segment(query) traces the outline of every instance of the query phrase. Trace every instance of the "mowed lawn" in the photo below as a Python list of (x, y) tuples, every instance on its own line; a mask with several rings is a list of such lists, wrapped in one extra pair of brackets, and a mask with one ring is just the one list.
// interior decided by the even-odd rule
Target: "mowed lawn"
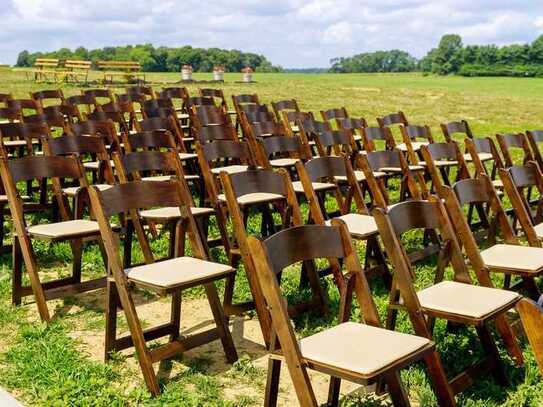
[[(147, 394), (133, 350), (116, 354), (109, 364), (102, 363), (105, 295), (103, 290), (48, 303), (57, 316), (49, 326), (39, 322), (35, 305), (29, 296), (21, 307), (11, 307), (11, 255), (3, 255), (0, 271), (0, 384), (29, 405), (72, 405), (257, 406), (262, 404), (266, 375), (266, 354), (254, 315), (231, 319), (231, 327), (241, 360), (232, 366), (226, 365), (218, 343), (196, 349), (159, 367), (164, 394), (154, 399)], [(255, 74), (253, 84), (236, 84), (242, 74), (227, 74), (223, 85), (195, 84), (187, 86), (191, 94), (196, 94), (198, 87), (222, 86), (226, 94), (257, 93), (264, 103), (289, 98), (296, 98), (302, 110), (311, 110), (317, 114), (322, 109), (345, 106), (352, 116), (364, 116), (372, 126), (377, 116), (402, 110), (412, 124), (429, 124), (437, 139), (441, 139), (439, 123), (466, 118), (477, 136), (543, 128), (543, 79), (434, 77), (417, 74), (351, 74), (347, 75)], [(543, 406), (543, 385), (532, 353), (523, 339), (526, 366), (518, 369), (503, 351), (510, 387), (500, 388), (490, 376), (457, 397), (460, 406)], [(435, 338), (448, 374), (453, 375), (478, 358), (480, 350), (473, 331), (464, 328), (449, 334), (444, 323), (437, 322)], [(44, 280), (68, 275), (71, 260), (69, 246), (38, 243), (35, 247)], [(435, 402), (429, 379), (421, 366), (417, 365), (401, 373), (414, 405), (433, 406)], [(25, 70), (0, 71), (0, 93), (11, 93), (18, 98), (26, 98), (31, 91), (57, 88), (56, 84), (35, 84), (28, 80)], [(188, 328), (210, 322), (202, 290), (194, 289), (184, 295), (182, 326)], [(135, 296), (145, 327), (163, 320), (169, 308), (166, 301), (142, 290)], [(338, 304), (337, 289), (327, 280), (333, 316), (325, 320), (313, 314), (295, 320), (298, 335), (306, 336), (334, 323)], [(374, 406), (389, 405), (388, 399), (365, 395), (365, 391), (345, 384), (343, 402), (344, 406)], [(105, 271), (96, 246), (88, 246), (84, 252), (83, 267), (85, 277), (102, 275)], [(436, 259), (430, 259), (416, 267), (418, 288), (431, 284)], [(296, 399), (286, 370), (282, 370), (280, 405), (296, 405)], [(382, 316), (386, 314), (387, 292), (379, 280), (371, 280), (373, 295)], [(146, 74), (152, 86), (174, 86), (181, 74)], [(295, 270), (285, 277), (285, 291), (292, 299), (299, 296)], [(327, 384), (325, 376), (315, 375), (318, 400), (325, 401)], [(242, 270), (235, 294), (238, 299), (247, 299), (249, 294)], [(161, 255), (167, 252), (166, 236), (161, 235), (153, 243), (153, 249)], [(404, 314), (399, 320), (398, 330), (411, 333), (411, 325)], [(71, 85), (62, 87), (67, 96), (80, 93), (80, 87)], [(195, 79), (211, 79), (211, 74), (194, 74)], [(218, 250), (214, 254), (217, 260), (224, 261), (224, 254)], [(361, 318), (355, 305), (352, 312), (352, 319)], [(255, 233), (259, 229), (253, 220), (249, 226)], [(113, 91), (122, 93), (124, 85), (117, 85)], [(99, 80), (102, 75), (93, 73), (91, 80)], [(119, 329), (126, 331), (126, 323), (120, 322)], [(496, 284), (501, 284), (501, 278), (495, 277)], [(100, 87), (99, 82), (88, 87)]]

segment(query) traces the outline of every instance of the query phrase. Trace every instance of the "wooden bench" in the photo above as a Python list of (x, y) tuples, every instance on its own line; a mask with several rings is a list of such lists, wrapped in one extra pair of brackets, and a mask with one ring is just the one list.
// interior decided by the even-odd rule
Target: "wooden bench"
[(140, 63), (133, 61), (97, 61), (98, 70), (99, 69), (104, 71), (104, 83), (108, 82), (113, 83), (113, 78), (117, 76), (124, 77), (127, 82), (134, 82), (145, 83), (145, 74), (138, 72), (142, 69)]
[(64, 71), (57, 73), (57, 79), (64, 82), (69, 82), (71, 81), (76, 82), (80, 82), (80, 77), (82, 82), (87, 83), (88, 81), (88, 75), (91, 68), (92, 62), (85, 60), (66, 60), (64, 63)]
[(49, 58), (37, 58), (34, 64), (34, 68), (33, 72), (34, 80), (37, 82), (43, 81), (47, 81), (49, 75), (54, 79), (57, 73), (57, 69), (59, 65), (59, 59)]

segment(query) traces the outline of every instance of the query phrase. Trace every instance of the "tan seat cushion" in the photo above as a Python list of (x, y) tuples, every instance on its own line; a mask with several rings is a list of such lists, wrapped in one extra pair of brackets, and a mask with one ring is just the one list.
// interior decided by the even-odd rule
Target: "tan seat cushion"
[(142, 177), (142, 181), (153, 182), (161, 182), (170, 181), (175, 177), (172, 175), (158, 175), (154, 176)]
[(219, 175), (222, 171), (226, 171), (229, 174), (233, 174), (242, 172), (247, 171), (248, 167), (247, 165), (229, 165), (231, 166), (227, 166), (214, 168), (211, 169), (211, 173)]
[(178, 119), (189, 119), (189, 114), (185, 113), (178, 113), (177, 115)]
[[(180, 211), (178, 207), (162, 207), (164, 208), (159, 208), (139, 211), (142, 218), (158, 220), (162, 221), (166, 221), (176, 219), (180, 217)], [(191, 207), (190, 209), (192, 214), (195, 216), (199, 216), (213, 214), (214, 210), (211, 208)]]
[[(285, 199), (286, 198), (282, 195), (271, 193), (257, 192), (259, 193), (251, 193), (239, 196), (237, 199), (238, 204), (243, 205), (262, 203), (266, 202), (270, 202), (281, 199)], [(217, 198), (221, 201), (226, 202), (226, 198), (224, 194), (219, 194)]]
[[(374, 234), (378, 233), (378, 229), (375, 221), (373, 217), (369, 215), (355, 214), (351, 213), (337, 217), (345, 222), (349, 231), (354, 237), (363, 239)], [(326, 221), (326, 225), (331, 225), (331, 221), (330, 220)]]
[[(413, 151), (419, 151), (421, 147), (421, 146), (425, 146), (431, 143), (427, 142), (411, 142), (412, 148), (413, 146)], [(404, 152), (407, 151), (407, 145), (404, 143), (402, 143), (397, 145), (396, 144), (396, 148)]]
[(290, 167), (295, 165), (299, 160), (300, 159), (294, 158), (278, 158), (280, 159), (276, 159), (270, 160), (270, 164), (274, 167)]
[[(82, 188), (78, 186), (77, 186), (73, 186), (75, 187), (62, 188), (63, 193), (70, 197), (76, 196), (77, 192)], [(99, 191), (103, 191), (108, 189), (112, 187), (108, 184), (94, 184), (90, 186), (96, 187)]]
[[(492, 154), (488, 153), (478, 153), (479, 158), (481, 161), (485, 161), (492, 160), (493, 158)], [(471, 156), (472, 155), (468, 153), (463, 155), (465, 160), (465, 161), (472, 162), (473, 160)]]
[(181, 286), (200, 281), (221, 278), (234, 271), (231, 266), (207, 261), (190, 257), (180, 257), (154, 263), (138, 266), (124, 270), (130, 280), (163, 288), (171, 288)]
[[(383, 167), (378, 170), (381, 172), (386, 172), (401, 173), (402, 171), (403, 170), (399, 167)], [(412, 171), (420, 171), (424, 170), (424, 167), (419, 165), (409, 165), (409, 169)]]
[(191, 153), (186, 153), (182, 152), (178, 154), (180, 159), (180, 160), (184, 161), (185, 160), (195, 159), (197, 158), (197, 154)]
[(346, 322), (300, 340), (299, 345), (303, 358), (316, 364), (333, 367), (348, 371), (363, 377), (371, 377), (393, 365), (400, 360), (414, 354), (432, 344), (427, 338), (401, 333), (354, 322)]
[(292, 132), (297, 133), (300, 131), (299, 126), (295, 125), (292, 125), (291, 128)]
[[(354, 171), (356, 180), (359, 182), (365, 181), (365, 175), (363, 171), (356, 170)], [(347, 181), (347, 177), (345, 176), (336, 176), (333, 178), (339, 182), (345, 182)], [(384, 172), (376, 171), (374, 171), (374, 176), (377, 177), (382, 177), (386, 175)]]
[(489, 248), (481, 251), (481, 256), (486, 266), (491, 268), (515, 270), (529, 272), (539, 272), (543, 270), (543, 248), (525, 246), (501, 244), (497, 244)]
[(356, 133), (353, 137), (354, 140), (357, 141), (361, 141), (362, 139), (361, 135), (357, 134)]
[[(314, 182), (312, 183), (313, 189), (317, 192), (335, 188), (337, 186), (336, 185), (332, 183)], [(304, 191), (303, 186), (301, 181), (293, 181), (292, 184), (293, 188), (296, 193), (304, 193)]]
[(495, 188), (499, 189), (503, 189), (504, 187), (503, 182), (500, 180), (492, 180), (492, 184), (493, 184)]
[(534, 228), (536, 235), (539, 239), (543, 239), (543, 223), (541, 223), (539, 224), (534, 226)]
[[(96, 171), (99, 169), (99, 161), (93, 161), (91, 162), (84, 162), (83, 165), (85, 169)], [(110, 159), (110, 163), (111, 167), (114, 167), (114, 161)]]
[[(454, 160), (435, 160), (434, 162), (437, 167), (457, 166), (458, 165), (458, 161)], [(428, 165), (423, 161), (421, 161), (420, 160), (419, 165), (424, 166)]]
[(482, 318), (505, 306), (510, 303), (514, 303), (520, 297), (518, 293), (510, 291), (467, 284), (451, 281), (444, 281), (417, 292), (418, 299), (421, 305), (424, 309), (454, 314), (471, 318)]
[(27, 228), (28, 233), (32, 236), (53, 239), (65, 239), (73, 237), (80, 237), (94, 235), (94, 234), (99, 235), (99, 227), (97, 222), (88, 220), (79, 219), (77, 220), (72, 220), (54, 223), (34, 225)]

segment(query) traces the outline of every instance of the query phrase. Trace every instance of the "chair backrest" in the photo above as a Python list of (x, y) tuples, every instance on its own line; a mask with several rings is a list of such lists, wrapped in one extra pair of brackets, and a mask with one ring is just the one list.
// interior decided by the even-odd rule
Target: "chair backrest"
[[(271, 310), (272, 330), (277, 334), (271, 337), (275, 339), (270, 346), (272, 351), (280, 345), (293, 381), (297, 384), (295, 388), (300, 405), (309, 406), (318, 406), (307, 372), (306, 364), (302, 356), (294, 330), (289, 317), (287, 298), (282, 295), (277, 276), (287, 267), (298, 262), (313, 262), (318, 259), (328, 259), (338, 265), (342, 260), (348, 275), (353, 279), (361, 313), (366, 324), (379, 327), (380, 323), (376, 307), (373, 301), (367, 280), (363, 272), (346, 226), (340, 221), (334, 220), (334, 226), (330, 227), (311, 225), (295, 227), (279, 232), (263, 241), (249, 236), (248, 243), (251, 255), (254, 260), (257, 278), (266, 302)], [(350, 314), (350, 305), (342, 304), (339, 322), (347, 322)]]
[(514, 134), (497, 134), (496, 137), (502, 153), (505, 163), (507, 167), (513, 166), (515, 161), (511, 149), (516, 148), (522, 150), (523, 156), (523, 164), (534, 159), (530, 148), (529, 143), (525, 134), (521, 133), (516, 133)]
[(536, 161), (540, 166), (543, 167), (543, 157), (539, 148), (539, 143), (543, 142), (543, 130), (529, 130), (525, 132), (530, 145), (533, 156)]
[(69, 133), (72, 135), (80, 135), (78, 136), (89, 135), (100, 136), (105, 139), (106, 144), (109, 144), (112, 151), (120, 148), (120, 144), (114, 124), (111, 120), (104, 121), (92, 120), (87, 120), (82, 122), (69, 124)]
[(153, 89), (149, 86), (132, 86), (134, 87), (129, 87), (124, 90), (126, 90), (126, 94), (133, 97), (136, 96), (142, 95), (146, 98), (155, 98), (155, 94)]
[[(19, 111), (23, 117), (29, 114), (38, 114), (43, 113), (43, 107), (39, 101), (32, 99), (12, 99), (7, 101), (7, 107), (15, 109)], [(31, 113), (28, 112), (30, 109)]]
[(18, 121), (22, 120), (22, 117), (20, 112), (18, 109), (6, 107), (1, 107), (0, 110), (0, 119), (3, 120), (7, 120), (10, 122)]
[[(82, 94), (90, 96), (94, 98), (97, 103), (101, 105), (107, 103), (111, 103), (115, 102), (115, 99), (111, 89), (89, 89), (85, 90), (82, 90)], [(104, 103), (100, 103), (103, 101), (104, 99)]]
[(426, 125), (401, 125), (400, 128), (404, 136), (410, 140), (415, 141), (419, 139), (422, 139), (431, 143), (433, 143), (434, 139), (431, 132), (430, 127)]
[(259, 149), (259, 156), (261, 159), (260, 165), (271, 170), (272, 167), (269, 161), (271, 157), (287, 157), (301, 159), (306, 158), (306, 153), (304, 147), (299, 138), (281, 135), (276, 135), (263, 138), (257, 138), (257, 142)]
[(177, 144), (180, 151), (185, 151), (185, 147), (183, 139), (184, 137), (183, 131), (178, 121), (171, 116), (165, 117), (151, 117), (140, 120), (135, 123), (137, 131), (167, 130), (172, 134)]
[(409, 124), (405, 114), (401, 111), (396, 112), (388, 114), (384, 116), (376, 118), (379, 126), (380, 127), (388, 127), (396, 125), (402, 125), (406, 126)]
[(183, 225), (183, 229), (188, 231), (193, 257), (206, 258), (205, 251), (199, 237), (198, 230), (189, 208), (183, 199), (180, 183), (172, 181), (136, 181), (114, 185), (103, 192), (93, 187), (89, 188), (92, 210), (99, 224), (101, 234), (108, 257), (108, 261), (117, 281), (127, 281), (119, 254), (119, 240), (113, 232), (110, 222), (111, 217), (117, 215), (127, 215), (135, 232), (146, 263), (153, 263), (155, 260), (138, 214), (138, 210), (159, 207), (178, 207), (181, 215), (181, 220), (178, 227)]
[(286, 100), (282, 100), (275, 102), (271, 102), (272, 108), (275, 114), (278, 121), (281, 121), (282, 119), (281, 115), (283, 111), (289, 110), (292, 111), (298, 111), (300, 110), (297, 102), (295, 99), (284, 99)]
[(29, 155), (34, 155), (33, 140), (37, 140), (41, 143), (42, 139), (49, 137), (51, 133), (49, 126), (41, 121), (36, 123), (0, 123), (0, 134), (2, 142), (6, 140), (22, 140), (26, 141), (26, 153)]
[(79, 106), (83, 106), (87, 114), (91, 113), (92, 109), (100, 111), (101, 109), (100, 105), (96, 101), (95, 97), (89, 94), (76, 95), (65, 98), (65, 104), (74, 108), (77, 118), (81, 121), (83, 120), (83, 116)]
[(224, 124), (215, 125), (209, 126), (205, 126), (195, 129), (194, 134), (195, 138), (198, 142), (203, 144), (217, 140), (223, 140), (238, 141), (237, 134), (234, 127), (231, 123), (226, 123)]
[(123, 140), (126, 152), (134, 152), (140, 150), (146, 151), (151, 150), (157, 150), (164, 149), (172, 151), (176, 150), (177, 144), (176, 146), (175, 140), (172, 135), (168, 130), (154, 130), (150, 131), (144, 131), (142, 132), (123, 134)]
[(345, 154), (350, 157), (354, 155), (358, 150), (351, 130), (343, 129), (326, 131), (315, 134), (314, 138), (320, 156), (324, 156)]
[(363, 118), (353, 118), (347, 117), (345, 118), (336, 118), (336, 122), (337, 122), (339, 128), (340, 128), (355, 130), (361, 133), (361, 129), (367, 127), (367, 121)]
[[(125, 134), (129, 133), (129, 125), (126, 119), (124, 114), (121, 110), (117, 111), (114, 110), (110, 111), (105, 111), (95, 110), (95, 111), (87, 115), (87, 120), (100, 121), (111, 121), (118, 125), (120, 133)], [(116, 103), (113, 105), (117, 105)]]
[(421, 147), (421, 152), (427, 168), (432, 180), (433, 187), (438, 195), (442, 198), (442, 186), (451, 184), (448, 178), (448, 170), (440, 171), (441, 164), (448, 162), (452, 163), (449, 168), (456, 168), (456, 181), (471, 177), (466, 163), (457, 143), (453, 142), (435, 143), (429, 144)]
[(345, 107), (340, 107), (342, 108), (334, 108), (323, 111), (322, 109), (320, 112), (323, 121), (330, 121), (340, 119), (344, 119), (349, 118), (348, 112), (347, 111)]
[(241, 105), (259, 105), (260, 103), (258, 96), (259, 95), (253, 94), (244, 94), (240, 95), (232, 95), (232, 99), (235, 107), (239, 115)]
[(225, 112), (223, 113), (227, 113), (228, 107), (224, 93), (222, 89), (204, 88), (200, 88), (199, 93), (201, 97), (209, 97), (219, 99), (221, 108)]
[(390, 130), (388, 127), (366, 127), (362, 129), (362, 140), (364, 147), (365, 151), (377, 151), (377, 146), (376, 141), (384, 142), (384, 146), (386, 150), (392, 149), (396, 146), (394, 139)]
[(185, 104), (188, 110), (195, 106), (216, 106), (215, 101), (212, 97), (191, 96), (193, 97), (189, 97), (185, 100)]
[(229, 117), (220, 107), (214, 106), (194, 106), (189, 110), (189, 114), (191, 118), (192, 126), (195, 129), (205, 126), (227, 124), (232, 122)]
[[(497, 169), (505, 167), (504, 166), (502, 159), (498, 152), (494, 142), (490, 137), (486, 137), (482, 138), (472, 138), (474, 139), (466, 138), (465, 141), (466, 150), (470, 155), (475, 168), (475, 177), (477, 177), (481, 174), (489, 175), (494, 180), (497, 174)], [(479, 155), (482, 153), (492, 154), (493, 170), (491, 174), (488, 173), (488, 169), (484, 164)]]
[(454, 136), (459, 134), (462, 138), (466, 137), (470, 138), (474, 138), (470, 126), (466, 120), (459, 121), (455, 121), (446, 123), (439, 124), (446, 141), (449, 142), (454, 141)]
[(54, 90), (44, 90), (30, 93), (30, 97), (38, 102), (43, 107), (45, 107), (45, 100), (49, 101), (53, 100), (52, 104), (56, 105), (63, 104), (65, 99), (63, 92), (59, 88)]

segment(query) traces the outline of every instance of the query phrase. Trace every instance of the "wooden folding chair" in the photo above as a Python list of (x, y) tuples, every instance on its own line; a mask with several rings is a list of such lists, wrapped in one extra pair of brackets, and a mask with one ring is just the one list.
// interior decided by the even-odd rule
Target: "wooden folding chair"
[(517, 310), (521, 319), (524, 331), (533, 351), (540, 373), (543, 374), (543, 331), (541, 328), (543, 325), (543, 303), (541, 299), (537, 302), (527, 298), (523, 298), (518, 303), (516, 307)]
[[(100, 237), (98, 225), (95, 221), (80, 219), (73, 219), (61, 191), (61, 179), (70, 178), (78, 181), (81, 187), (87, 186), (83, 168), (78, 160), (72, 157), (42, 156), (29, 156), (17, 159), (8, 159), (4, 155), (0, 160), (0, 174), (8, 200), (14, 229), (13, 260), (12, 302), (16, 305), (20, 305), (22, 297), (34, 295), (41, 319), (45, 321), (51, 320), (46, 301), (92, 290), (105, 286), (105, 277), (83, 282), (81, 280), (82, 240), (94, 240)], [(24, 215), (22, 198), (16, 183), (45, 178), (51, 178), (53, 193), (63, 221), (32, 225), (27, 225)], [(54, 243), (66, 241), (70, 242), (73, 255), (72, 276), (42, 283), (41, 284), (36, 256), (32, 244), (32, 240), (42, 240)], [(22, 286), (22, 273), (23, 261), (30, 280), (31, 286)]]
[(173, 136), (180, 154), (180, 159), (184, 161), (187, 160), (196, 160), (196, 155), (191, 149), (194, 139), (186, 137), (185, 136), (180, 124), (174, 117), (169, 116), (167, 117), (153, 117), (140, 120), (135, 123), (135, 127), (138, 132), (158, 130), (168, 130)]
[[(377, 274), (381, 276), (385, 285), (390, 287), (390, 276), (383, 253), (378, 241), (377, 227), (364, 202), (361, 188), (349, 160), (345, 157), (320, 157), (307, 161), (304, 165), (301, 161), (296, 164), (299, 176), (310, 210), (310, 219), (313, 223), (322, 225), (330, 224), (330, 218), (337, 217), (345, 222), (351, 234), (354, 239), (367, 242), (364, 268), (368, 274)], [(330, 213), (326, 210), (326, 194), (333, 193), (336, 203), (337, 211)], [(342, 281), (335, 276), (336, 284), (341, 288)], [(356, 210), (352, 211), (351, 207), (354, 200)], [(332, 188), (324, 186), (332, 184)]]
[(421, 146), (430, 144), (435, 142), (431, 132), (430, 127), (426, 125), (422, 126), (418, 125), (400, 125), (400, 130), (402, 135), (403, 143), (396, 145), (396, 148), (406, 154), (409, 161), (413, 164), (417, 164), (420, 157), (420, 150)]
[(442, 196), (442, 186), (450, 186), (451, 182), (450, 178), (452, 169), (456, 171), (455, 177), (453, 182), (466, 178), (470, 178), (470, 174), (463, 156), (456, 142), (448, 142), (446, 143), (433, 143), (426, 146), (421, 146), (421, 151), (424, 161), (419, 162), (419, 165), (425, 166), (430, 176), (432, 182), (431, 191), (435, 191), (440, 196)]
[(531, 151), (535, 161), (536, 161), (541, 168), (543, 168), (543, 157), (541, 151), (539, 147), (539, 143), (543, 142), (543, 130), (526, 130), (526, 136), (531, 148)]
[(275, 102), (271, 101), (271, 105), (276, 117), (277, 121), (282, 121), (282, 111), (294, 111), (299, 112), (300, 110), (296, 99), (286, 99)]
[(362, 140), (363, 146), (365, 151), (378, 151), (378, 147), (380, 150), (380, 145), (383, 145), (383, 150), (391, 150), (395, 148), (396, 144), (391, 131), (388, 127), (366, 127), (361, 130), (362, 132)]
[(48, 105), (60, 105), (64, 104), (65, 97), (61, 88), (56, 90), (44, 90), (30, 93), (30, 98), (38, 102), (42, 109), (46, 106), (46, 102), (52, 102)]
[(296, 136), (300, 132), (300, 128), (299, 124), (303, 121), (315, 120), (312, 112), (294, 111), (282, 111), (282, 121), (290, 136)]
[[(207, 261), (205, 251), (200, 240), (195, 222), (188, 208), (184, 202), (180, 184), (176, 182), (136, 182), (118, 184), (104, 192), (92, 187), (89, 191), (93, 210), (100, 226), (100, 231), (108, 257), (108, 267), (106, 325), (105, 358), (109, 359), (110, 353), (131, 347), (135, 348), (143, 375), (148, 388), (153, 395), (159, 395), (160, 389), (152, 364), (205, 344), (220, 339), (228, 362), (232, 363), (237, 360), (237, 355), (214, 283), (230, 275), (234, 271), (230, 266)], [(181, 217), (176, 230), (178, 246), (175, 258), (159, 262), (155, 260), (138, 214), (139, 210), (154, 207), (178, 207)], [(181, 334), (180, 329), (181, 307), (181, 291), (196, 286), (204, 286), (216, 326), (203, 332), (187, 336)], [(169, 322), (143, 330), (130, 290), (131, 287), (144, 288), (155, 292), (160, 295), (172, 295), (171, 317)], [(126, 215), (132, 226), (129, 230), (135, 231), (146, 264), (125, 269), (119, 255), (120, 243), (111, 226), (111, 218), (116, 215)], [(118, 338), (116, 333), (118, 307), (123, 309), (131, 333), (126, 336)], [(169, 335), (169, 342), (161, 346), (150, 348), (146, 342)], [(187, 233), (193, 257), (185, 257), (183, 244)]]
[[(237, 314), (252, 308), (256, 308), (265, 342), (269, 345), (270, 337), (270, 321), (256, 277), (253, 260), (250, 255), (247, 244), (247, 239), (250, 233), (247, 226), (251, 213), (256, 211), (262, 215), (260, 234), (265, 237), (272, 235), (278, 230), (302, 224), (300, 209), (288, 175), (284, 169), (277, 172), (269, 170), (252, 170), (241, 173), (231, 174), (221, 171), (221, 179), (224, 189), (224, 197), (226, 201), (232, 224), (237, 247), (232, 249), (234, 253), (240, 253), (234, 259), (234, 265), (242, 260), (249, 284), (253, 301), (243, 304), (233, 304), (235, 277), (231, 276), (227, 281), (225, 288), (224, 306), (227, 314)], [(324, 314), (328, 313), (327, 298), (318, 281), (318, 277), (314, 269), (309, 269), (307, 273), (313, 294), (312, 299), (298, 304), (291, 309), (292, 315), (314, 309), (318, 309)], [(276, 226), (273, 216), (274, 211), (280, 215), (281, 223)]]
[(368, 127), (367, 122), (364, 118), (352, 118), (348, 117), (346, 118), (337, 118), (335, 119), (338, 129), (348, 129), (352, 131), (354, 139), (356, 143), (358, 148), (361, 152), (364, 148), (362, 141), (362, 129)]
[[(446, 142), (459, 141), (467, 137), (468, 138), (473, 139), (474, 137), (468, 122), (464, 120), (442, 123), (440, 125), (441, 129)], [(454, 140), (455, 137), (460, 139)]]
[[(101, 107), (93, 96), (89, 94), (84, 95), (77, 95), (71, 96), (65, 99), (65, 104), (74, 108), (75, 112), (75, 116), (77, 117), (78, 121), (85, 121), (84, 115), (87, 116), (95, 110), (101, 111)], [(82, 110), (80, 107), (83, 107), (83, 112)]]
[(321, 110), (320, 113), (321, 116), (323, 121), (328, 122), (337, 122), (337, 120), (349, 118), (349, 115), (345, 107), (341, 107), (339, 108), (334, 108), (326, 110)]
[(218, 99), (218, 105), (226, 115), (231, 114), (235, 114), (235, 111), (230, 110), (227, 103), (224, 93), (222, 89), (200, 88), (199, 91), (199, 95), (202, 97), (206, 97), (211, 98)]
[(115, 99), (113, 93), (110, 89), (81, 89), (81, 94), (90, 96), (94, 99), (96, 103), (96, 107), (100, 105), (100, 106), (108, 103), (114, 103)]
[[(456, 406), (455, 401), (446, 379), (435, 345), (428, 339), (386, 330), (381, 327), (379, 316), (366, 279), (346, 227), (340, 220), (334, 220), (331, 227), (312, 225), (295, 227), (282, 231), (263, 241), (249, 236), (248, 245), (255, 263), (256, 273), (272, 322), (272, 341), (269, 348), (268, 375), (264, 405), (270, 407), (277, 405), (281, 364), (285, 361), (292, 380), (298, 401), (301, 406), (318, 406), (308, 373), (308, 368), (331, 376), (327, 406), (338, 406), (341, 380), (347, 380), (366, 385), (384, 380), (388, 386), (388, 390), (394, 406), (410, 406), (409, 398), (401, 382), (399, 370), (422, 359), (428, 368), (439, 404), (443, 406)], [(347, 288), (341, 295), (338, 325), (297, 341), (288, 313), (288, 304), (279, 287), (278, 279), (284, 269), (297, 263), (312, 264), (318, 258), (326, 258), (331, 265), (343, 263), (346, 271), (342, 277)], [(363, 324), (349, 321), (354, 292), (360, 308)]]
[[(492, 287), (492, 282), (489, 277), (489, 273), (499, 273), (504, 276), (503, 289), (516, 289), (523, 287), (530, 298), (537, 300), (541, 294), (536, 283), (535, 279), (543, 274), (543, 250), (540, 243), (538, 247), (527, 247), (521, 245), (508, 219), (490, 179), (485, 175), (481, 175), (476, 179), (467, 179), (457, 182), (450, 188), (446, 188), (445, 204), (458, 238), (464, 248), (471, 265), (477, 274), (480, 284)], [(474, 206), (479, 216), (478, 222), (474, 222), (469, 216)], [(485, 243), (485, 250), (479, 250), (476, 237), (481, 235), (486, 238), (478, 240)], [(520, 277), (521, 283), (514, 285), (510, 284), (512, 277)], [(497, 243), (498, 231), (503, 237), (503, 243)], [(465, 205), (470, 207), (468, 213), (463, 212)]]
[[(503, 161), (499, 154), (494, 142), (490, 137), (473, 139), (466, 138), (465, 141), (466, 150), (470, 156), (475, 168), (475, 177), (477, 177), (481, 174), (485, 174), (489, 176), (495, 188), (499, 189), (503, 189), (502, 181), (497, 177), (498, 169), (504, 168)], [(488, 160), (492, 162), (492, 166), (490, 172), (485, 164)]]
[[(390, 329), (394, 328), (398, 310), (406, 310), (416, 334), (431, 339), (435, 320), (441, 318), (453, 323), (474, 327), (485, 354), (484, 358), (451, 379), (449, 383), (454, 394), (461, 392), (472, 384), (476, 377), (483, 375), (490, 371), (501, 386), (507, 385), (507, 380), (496, 344), (490, 332), (490, 326), (494, 321), (508, 329), (500, 329), (501, 335), (506, 337), (506, 342), (518, 346), (511, 330), (505, 319), (505, 313), (514, 307), (522, 297), (517, 293), (499, 289), (473, 285), (454, 231), (444, 206), (439, 198), (431, 196), (428, 201), (406, 201), (385, 209), (375, 208), (373, 213), (389, 259), (395, 270), (389, 305), (386, 327)], [(402, 236), (410, 231), (410, 241), (413, 241), (412, 231), (433, 229), (440, 237), (440, 250), (433, 284), (426, 288), (416, 291), (415, 286), (416, 273), (410, 261), (406, 246), (402, 241)], [(450, 263), (454, 272), (453, 282), (444, 280), (445, 269)]]
[(514, 155), (518, 155), (511, 149), (520, 149), (523, 156), (522, 159), (522, 163), (524, 164), (534, 159), (527, 138), (525, 134), (521, 133), (516, 133), (514, 134), (497, 134), (496, 137), (505, 162), (505, 166), (508, 167), (515, 165)]
[(312, 135), (315, 142), (319, 156), (325, 156), (336, 155), (334, 156), (344, 155), (348, 157), (353, 161), (358, 153), (358, 147), (354, 139), (352, 131), (347, 129), (341, 129), (339, 130), (331, 130), (315, 133)]
[(257, 137), (256, 140), (258, 149), (259, 165), (267, 169), (280, 168), (284, 168), (288, 170), (291, 177), (296, 174), (295, 165), (298, 161), (306, 159), (307, 155), (303, 145), (299, 138), (282, 135), (273, 135), (275, 136)]

